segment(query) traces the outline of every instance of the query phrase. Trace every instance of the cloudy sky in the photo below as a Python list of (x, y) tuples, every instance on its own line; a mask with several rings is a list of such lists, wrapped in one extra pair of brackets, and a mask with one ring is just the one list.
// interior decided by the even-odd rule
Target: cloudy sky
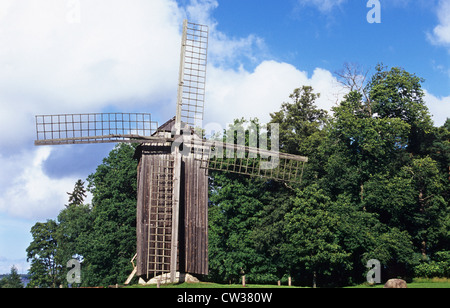
[(380, 23), (369, 23), (367, 17), (372, 8), (366, 0), (127, 0), (1, 0), (0, 5), (0, 273), (8, 273), (13, 264), (24, 274), (28, 267), (25, 250), (31, 240), (30, 229), (36, 222), (54, 219), (67, 201), (67, 192), (72, 191), (76, 179), (86, 179), (114, 145), (34, 147), (35, 131), (34, 114), (94, 112), (151, 112), (154, 120), (163, 123), (174, 115), (175, 109), (182, 22), (184, 18), (210, 26), (210, 36), (205, 123), (215, 122), (224, 125), (239, 117), (259, 117), (263, 123), (269, 120), (269, 113), (276, 111), (294, 89), (303, 85), (310, 85), (322, 95), (318, 103), (321, 108), (330, 109), (344, 93), (333, 75), (347, 62), (353, 62), (372, 72), (378, 62), (391, 66), (400, 66), (425, 79), (426, 100), (436, 126), (442, 125), (450, 114), (450, 0), (381, 0)]

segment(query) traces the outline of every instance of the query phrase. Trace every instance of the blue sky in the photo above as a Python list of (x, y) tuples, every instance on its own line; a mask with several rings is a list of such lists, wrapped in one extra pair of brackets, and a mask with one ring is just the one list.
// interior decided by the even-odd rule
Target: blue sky
[(372, 69), (379, 61), (389, 66), (400, 66), (423, 77), (427, 80), (425, 87), (437, 95), (449, 95), (449, 78), (448, 71), (444, 72), (436, 67), (440, 65), (448, 68), (449, 62), (448, 49), (430, 43), (429, 36), (438, 22), (435, 1), (404, 1), (394, 4), (395, 1), (381, 1), (382, 24), (368, 24), (366, 16), (370, 9), (366, 7), (366, 1), (346, 1), (322, 12), (313, 5), (302, 6), (300, 1), (291, 0), (274, 2), (270, 0), (228, 0), (221, 2), (213, 15), (219, 22), (220, 29), (229, 36), (243, 36), (254, 33), (263, 38), (267, 48), (260, 57), (289, 63), (299, 68), (311, 71), (318, 67), (333, 71), (340, 69), (344, 62), (355, 62)]
[(372, 72), (378, 62), (391, 66), (399, 66), (425, 79), (426, 101), (437, 125), (442, 125), (450, 113), (450, 0), (381, 0), (381, 24), (369, 23), (366, 18), (369, 11), (366, 0), (143, 0), (71, 0), (23, 1), (2, 0), (0, 4), (0, 147), (0, 273), (8, 272), (14, 263), (22, 274), (28, 267), (25, 250), (31, 240), (29, 230), (36, 222), (55, 218), (67, 202), (66, 192), (71, 191), (77, 179), (87, 179), (114, 145), (34, 147), (35, 129), (34, 114), (124, 111), (129, 112), (150, 112), (161, 124), (174, 115), (182, 22), (184, 18), (211, 26), (205, 119), (204, 123), (216, 123), (222, 126), (236, 118), (258, 117), (264, 122), (269, 120), (269, 113), (277, 111), (293, 90), (303, 85), (310, 85), (323, 95), (317, 102), (320, 108), (331, 109), (345, 93), (336, 80), (334, 72), (340, 70), (346, 62), (353, 62)]

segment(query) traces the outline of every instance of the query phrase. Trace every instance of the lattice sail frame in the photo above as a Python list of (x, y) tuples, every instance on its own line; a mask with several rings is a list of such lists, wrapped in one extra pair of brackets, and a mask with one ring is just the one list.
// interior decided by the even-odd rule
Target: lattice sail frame
[(292, 183), (301, 183), (303, 175), (304, 164), (308, 162), (308, 158), (303, 156), (288, 154), (266, 149), (235, 144), (212, 140), (208, 140), (200, 139), (194, 135), (192, 136), (183, 138), (183, 155), (193, 155), (196, 160), (201, 162), (200, 168), (205, 169), (207, 173), (209, 170), (222, 171), (263, 178)]
[(202, 126), (204, 110), (207, 61), (207, 54), (209, 35), (209, 26), (192, 23), (184, 20), (179, 76), (176, 122), (176, 126), (179, 132), (181, 125), (181, 121), (194, 128)]
[(137, 142), (144, 142), (150, 139), (155, 139), (151, 136), (156, 132), (159, 123), (152, 121), (151, 114), (147, 113), (91, 113), (89, 114), (71, 114), (49, 115), (40, 115), (36, 116), (36, 126), (37, 138), (34, 145), (51, 145), (74, 144), (98, 143)]

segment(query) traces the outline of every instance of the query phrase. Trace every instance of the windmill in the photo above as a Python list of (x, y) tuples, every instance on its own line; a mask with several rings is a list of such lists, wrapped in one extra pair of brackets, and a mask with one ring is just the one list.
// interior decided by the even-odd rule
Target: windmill
[(202, 127), (205, 93), (208, 35), (208, 27), (184, 20), (183, 29), (176, 116), (160, 126), (148, 113), (106, 113), (43, 115), (36, 116), (37, 138), (34, 145), (55, 145), (105, 143), (139, 143), (134, 156), (139, 160), (137, 180), (137, 252), (132, 262), (136, 262), (132, 276), (136, 275), (146, 281), (159, 275), (166, 275), (173, 283), (177, 272), (204, 275), (208, 275), (208, 170), (223, 171), (272, 179), (285, 182), (297, 182), (301, 180), (304, 163), (308, 162), (306, 157), (281, 153), (277, 150), (278, 143), (276, 130), (271, 131), (270, 151), (265, 137), (259, 142), (254, 138), (250, 138), (250, 146), (246, 146), (244, 140), (245, 132), (241, 131), (236, 132), (238, 142), (224, 142), (220, 140), (207, 140), (194, 129)]

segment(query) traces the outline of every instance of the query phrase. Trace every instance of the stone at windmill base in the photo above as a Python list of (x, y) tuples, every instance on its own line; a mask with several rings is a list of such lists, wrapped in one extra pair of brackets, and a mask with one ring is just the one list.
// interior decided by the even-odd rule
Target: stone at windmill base
[(384, 288), (407, 288), (407, 282), (401, 279), (392, 279), (388, 281), (387, 281), (385, 285), (384, 284)]

